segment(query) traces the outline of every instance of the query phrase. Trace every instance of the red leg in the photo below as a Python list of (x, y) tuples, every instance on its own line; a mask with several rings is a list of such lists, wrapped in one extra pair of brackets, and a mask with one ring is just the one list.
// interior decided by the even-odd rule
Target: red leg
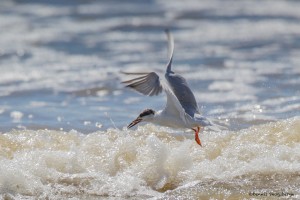
[(192, 128), (193, 131), (194, 129), (195, 133), (195, 140), (201, 147), (202, 145), (200, 139), (198, 133), (199, 135), (200, 127), (197, 127), (197, 130)]

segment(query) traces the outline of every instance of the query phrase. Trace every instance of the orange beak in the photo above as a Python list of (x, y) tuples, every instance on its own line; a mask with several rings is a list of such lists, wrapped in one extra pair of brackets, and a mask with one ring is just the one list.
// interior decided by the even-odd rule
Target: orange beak
[(127, 126), (128, 129), (134, 126), (142, 121), (142, 118), (139, 117), (137, 118), (133, 121)]

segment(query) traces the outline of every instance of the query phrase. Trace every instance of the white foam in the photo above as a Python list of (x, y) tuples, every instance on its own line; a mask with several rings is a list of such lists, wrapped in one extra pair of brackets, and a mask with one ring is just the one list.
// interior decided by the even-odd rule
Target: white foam
[(11, 119), (12, 117), (13, 122), (20, 122), (24, 114), (22, 112), (18, 111), (12, 111), (10, 114)]
[(26, 195), (40, 195), (45, 194), (50, 197), (54, 195), (73, 194), (78, 195), (76, 191), (80, 190), (86, 195), (126, 197), (141, 194), (152, 194), (156, 195), (155, 191), (160, 190), (189, 187), (199, 181), (212, 179), (226, 181), (235, 177), (249, 174), (278, 173), (290, 173), (297, 172), (300, 167), (299, 161), (300, 157), (299, 133), (300, 123), (299, 118), (257, 126), (237, 132), (228, 131), (216, 132), (200, 132), (203, 148), (196, 144), (192, 135), (185, 137), (181, 135), (165, 132), (169, 129), (160, 128), (152, 125), (141, 126), (135, 131), (113, 129), (103, 132), (97, 132), (87, 135), (83, 135), (75, 131), (68, 132), (56, 131), (32, 131), (28, 130), (6, 133), (1, 136), (0, 167), (0, 190), (2, 194), (11, 193)]

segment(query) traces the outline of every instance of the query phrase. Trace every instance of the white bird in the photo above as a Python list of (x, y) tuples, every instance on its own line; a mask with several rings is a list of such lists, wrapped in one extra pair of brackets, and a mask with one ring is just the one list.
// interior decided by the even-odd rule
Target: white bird
[(123, 72), (124, 74), (131, 75), (140, 75), (139, 77), (123, 82), (126, 86), (131, 88), (142, 94), (149, 96), (157, 95), (164, 91), (167, 97), (167, 102), (165, 108), (156, 112), (151, 109), (146, 109), (133, 121), (127, 127), (130, 128), (141, 122), (149, 122), (163, 126), (174, 128), (192, 129), (195, 133), (195, 140), (201, 147), (202, 145), (198, 135), (201, 127), (210, 126), (215, 126), (212, 122), (205, 117), (201, 115), (195, 98), (185, 79), (181, 76), (173, 72), (171, 68), (174, 48), (174, 41), (170, 32), (167, 29), (166, 32), (168, 43), (169, 60), (167, 66), (164, 79), (154, 72), (146, 73), (131, 73)]

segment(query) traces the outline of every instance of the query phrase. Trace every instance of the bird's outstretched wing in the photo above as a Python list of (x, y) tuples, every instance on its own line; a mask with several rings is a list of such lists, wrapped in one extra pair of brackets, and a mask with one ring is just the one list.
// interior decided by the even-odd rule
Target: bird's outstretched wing
[(144, 75), (127, 81), (121, 82), (127, 85), (125, 86), (128, 87), (129, 87), (145, 95), (151, 96), (160, 94), (161, 93), (163, 88), (158, 75), (154, 72), (146, 73), (129, 73), (123, 72), (124, 74), (131, 75)]
[[(154, 72), (146, 73), (136, 73), (122, 72), (123, 74), (130, 75), (141, 75), (138, 77), (127, 81), (121, 82), (127, 85), (125, 86), (133, 89), (140, 93), (141, 93), (145, 95), (152, 96), (157, 95), (161, 93), (163, 89), (162, 83), (160, 79), (158, 74)], [(168, 41), (168, 54), (169, 60), (167, 66), (167, 71), (171, 69), (171, 66), (173, 54), (174, 45), (173, 38), (172, 36), (168, 30), (165, 30), (166, 33)]]
[(173, 73), (167, 73), (166, 72), (165, 77), (168, 82), (168, 84), (174, 94), (177, 98), (183, 108), (187, 114), (189, 114), (193, 118), (195, 113), (199, 114), (200, 112), (195, 98), (185, 79), (181, 76), (177, 74)]
[(166, 31), (165, 29), (166, 36), (167, 34), (168, 48), (168, 57), (169, 59), (167, 65), (166, 73), (171, 72), (171, 67), (173, 58), (174, 48), (174, 40), (172, 35), (168, 29)]
[(168, 44), (169, 60), (167, 65), (167, 69), (165, 75), (165, 77), (171, 90), (177, 98), (186, 113), (193, 117), (195, 113), (200, 113), (196, 100), (184, 77), (173, 72), (171, 68), (172, 66), (173, 55), (174, 49), (174, 40), (171, 33), (167, 30), (166, 31), (166, 32), (168, 40)]

